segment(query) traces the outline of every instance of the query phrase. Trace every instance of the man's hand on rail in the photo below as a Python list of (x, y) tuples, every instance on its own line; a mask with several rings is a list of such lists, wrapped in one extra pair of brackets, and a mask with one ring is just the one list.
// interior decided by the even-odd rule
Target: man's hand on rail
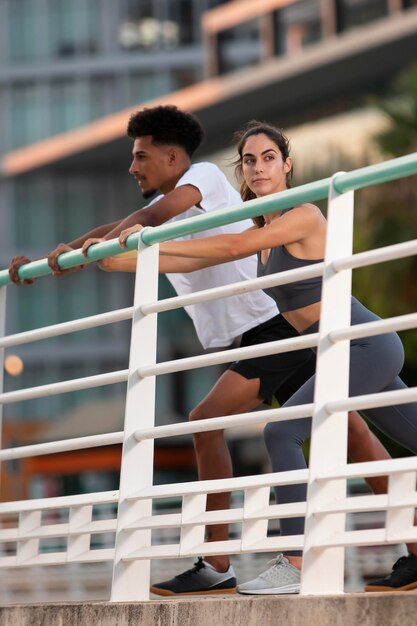
[(84, 243), (81, 249), (81, 253), (85, 256), (87, 256), (87, 252), (90, 246), (99, 243), (105, 242), (107, 240), (103, 238), (94, 237), (92, 238), (88, 238)]
[(75, 249), (67, 244), (60, 243), (55, 249), (48, 254), (47, 259), (49, 267), (53, 270), (53, 275), (56, 276), (65, 275), (74, 272), (78, 271), (84, 268), (84, 265), (80, 265), (72, 268), (66, 269), (61, 269), (59, 265), (57, 260), (60, 255), (66, 252), (70, 252)]
[(126, 240), (130, 235), (134, 233), (139, 232), (144, 228), (141, 224), (136, 224), (122, 231), (119, 236), (119, 243), (122, 247), (126, 247)]
[(9, 267), (9, 275), (10, 279), (13, 283), (18, 285), (21, 284), (33, 284), (34, 279), (28, 279), (22, 280), (19, 278), (18, 271), (20, 267), (32, 261), (27, 256), (18, 255), (13, 257)]

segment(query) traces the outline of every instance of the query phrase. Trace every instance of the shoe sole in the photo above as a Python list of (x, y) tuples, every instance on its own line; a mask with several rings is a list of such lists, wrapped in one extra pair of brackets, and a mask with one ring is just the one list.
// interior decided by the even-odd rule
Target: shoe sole
[(300, 585), (289, 585), (285, 587), (276, 588), (260, 589), (245, 590), (237, 588), (238, 593), (242, 594), (257, 595), (275, 595), (298, 594), (300, 591)]
[(417, 581), (414, 582), (400, 587), (382, 586), (365, 585), (364, 589), (366, 593), (367, 592), (389, 592), (408, 591), (412, 590), (417, 589)]
[(149, 592), (162, 596), (181, 596), (204, 595), (217, 595), (232, 594), (236, 594), (236, 587), (225, 589), (205, 590), (189, 592), (174, 592), (169, 590), (151, 587)]

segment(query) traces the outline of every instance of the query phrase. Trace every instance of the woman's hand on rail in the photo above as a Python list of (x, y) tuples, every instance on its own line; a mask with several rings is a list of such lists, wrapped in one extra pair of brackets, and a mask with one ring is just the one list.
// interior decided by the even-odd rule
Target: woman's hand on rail
[(65, 243), (61, 243), (56, 246), (56, 248), (48, 254), (47, 259), (49, 267), (53, 270), (53, 275), (56, 276), (64, 275), (78, 271), (84, 268), (84, 265), (80, 265), (72, 268), (66, 269), (61, 269), (58, 263), (58, 257), (64, 253), (73, 251), (75, 249)]
[(32, 284), (34, 281), (34, 279), (29, 279), (21, 280), (18, 274), (19, 268), (24, 265), (31, 262), (31, 259), (22, 255), (18, 255), (13, 257), (9, 267), (9, 275), (10, 279), (13, 283), (18, 285), (21, 284)]
[(83, 245), (82, 244), (81, 252), (83, 256), (87, 256), (87, 252), (90, 246), (99, 243), (106, 241), (107, 240), (103, 238), (93, 237), (94, 238), (89, 238), (85, 241)]
[(134, 233), (139, 232), (144, 228), (141, 224), (136, 224), (122, 231), (119, 236), (119, 243), (122, 247), (126, 247), (126, 241), (129, 236)]

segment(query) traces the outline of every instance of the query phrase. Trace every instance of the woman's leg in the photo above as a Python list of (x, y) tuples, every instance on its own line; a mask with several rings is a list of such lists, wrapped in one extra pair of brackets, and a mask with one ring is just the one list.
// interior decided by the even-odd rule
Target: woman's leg
[[(264, 437), (273, 472), (281, 472), (306, 468), (306, 463), (302, 448), (303, 441), (309, 437), (311, 429), (311, 418), (300, 419), (277, 422), (267, 424), (264, 430)], [(281, 504), (306, 500), (306, 483), (275, 487), (276, 500)], [(307, 404), (313, 402), (315, 377), (313, 375), (284, 405), (284, 407)], [(286, 535), (304, 534), (304, 518), (282, 518), (280, 522), (281, 534)], [(301, 551), (292, 551), (287, 553), (296, 556), (301, 556)]]

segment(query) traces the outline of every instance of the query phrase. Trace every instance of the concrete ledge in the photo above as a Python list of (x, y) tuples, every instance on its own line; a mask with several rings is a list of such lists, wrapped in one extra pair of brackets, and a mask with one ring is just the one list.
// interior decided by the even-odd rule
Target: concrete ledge
[(417, 592), (352, 594), (340, 596), (295, 596), (237, 597), (175, 599), (162, 602), (146, 602), (113, 604), (107, 603), (77, 603), (9, 606), (0, 608), (0, 626), (90, 626), (95, 623), (104, 626), (231, 626), (239, 624), (250, 626), (276, 626), (280, 624), (287, 626), (375, 626), (415, 626), (417, 617)]

